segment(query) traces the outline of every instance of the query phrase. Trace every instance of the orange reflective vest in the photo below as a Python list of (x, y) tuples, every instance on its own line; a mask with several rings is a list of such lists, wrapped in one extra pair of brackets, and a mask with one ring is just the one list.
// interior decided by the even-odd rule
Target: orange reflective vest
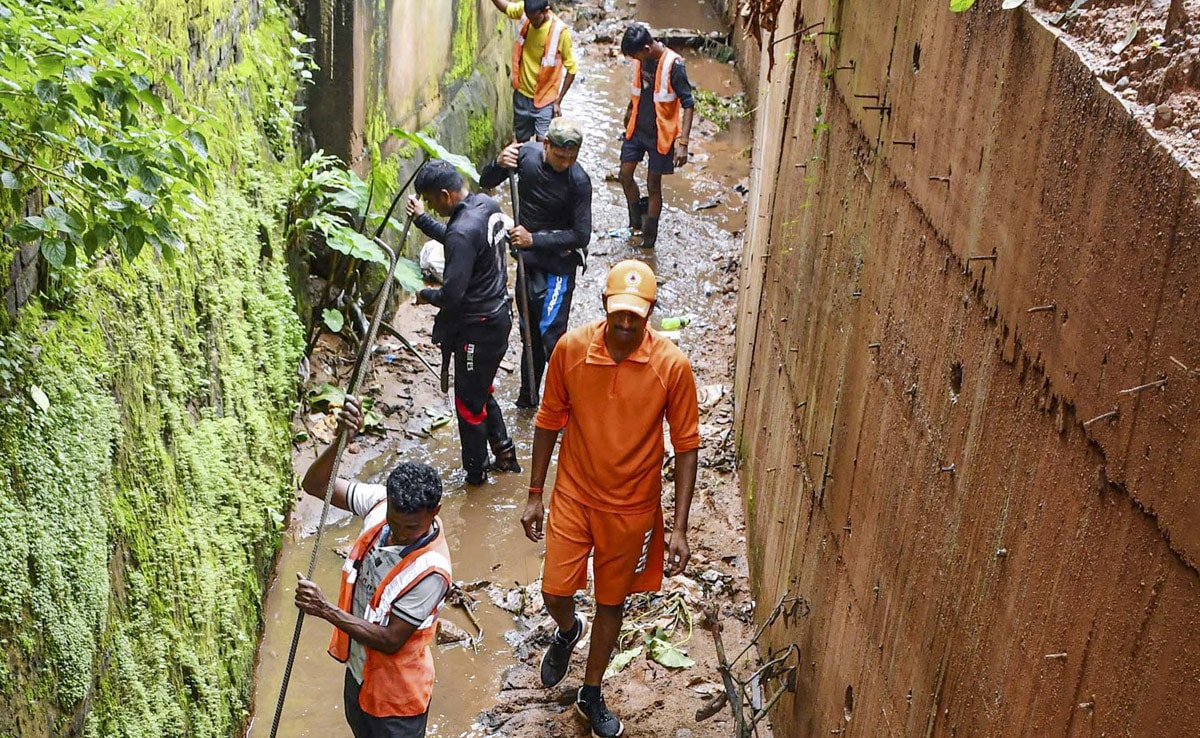
[[(387, 654), (364, 646), (366, 656), (358, 704), (363, 711), (375, 717), (414, 716), (427, 712), (434, 684), (434, 670), (431, 645), (435, 638), (438, 607), (394, 654)], [(439, 519), (437, 536), (426, 545), (409, 553), (383, 577), (362, 618), (383, 627), (388, 624), (394, 602), (429, 574), (439, 574), (450, 586), (452, 578), (448, 545)], [(338, 607), (351, 613), (355, 586), (361, 562), (380, 536), (386, 520), (363, 531), (353, 546), (343, 567)], [(343, 663), (349, 659), (350, 639), (347, 633), (335, 627), (328, 650), (331, 656)]]
[[(562, 84), (564, 66), (559, 47), (562, 34), (568, 26), (551, 11), (548, 21), (551, 26), (540, 62), (533, 102), (535, 107), (542, 108), (556, 101)], [(518, 37), (514, 44), (512, 67), (512, 87), (519, 91), (522, 60), (525, 40), (532, 22), (523, 14)]]
[[(681, 130), (680, 104), (670, 79), (671, 71), (676, 60), (680, 59), (680, 55), (666, 47), (658, 65), (653, 94), (657, 130), (656, 147), (659, 153), (665, 155), (669, 154)], [(642, 70), (641, 61), (635, 59), (631, 89), (632, 103), (632, 110), (626, 129), (626, 139), (632, 139), (636, 128), (638, 111), (641, 92)]]

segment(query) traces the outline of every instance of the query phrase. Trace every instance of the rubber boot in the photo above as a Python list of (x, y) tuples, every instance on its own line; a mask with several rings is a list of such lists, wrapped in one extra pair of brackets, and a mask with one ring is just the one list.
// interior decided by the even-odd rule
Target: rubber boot
[(495, 456), (494, 460), (487, 466), (487, 471), (499, 473), (503, 472), (520, 473), (522, 470), (517, 459), (517, 455), (514, 443), (509, 439), (501, 443), (493, 445), (492, 449)]
[(647, 216), (643, 217), (643, 230), (642, 228), (643, 239), (640, 245), (643, 248), (650, 249), (655, 248), (657, 240), (659, 225), (659, 218), (655, 216)]
[(642, 230), (644, 209), (640, 201), (627, 206), (629, 218), (629, 226), (632, 231), (638, 231)]

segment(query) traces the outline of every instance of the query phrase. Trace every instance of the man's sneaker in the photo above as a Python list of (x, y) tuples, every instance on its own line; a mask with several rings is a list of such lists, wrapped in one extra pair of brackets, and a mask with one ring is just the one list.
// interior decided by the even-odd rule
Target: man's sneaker
[(516, 447), (510, 439), (499, 451), (495, 452), (495, 459), (487, 466), (487, 471), (499, 473), (520, 473), (522, 470), (517, 459)]
[(593, 696), (585, 698), (584, 692), (587, 686), (579, 688), (576, 701), (576, 707), (579, 714), (588, 720), (593, 738), (616, 738), (623, 734), (623, 723), (607, 708), (603, 696), (597, 687)]
[(568, 671), (570, 658), (572, 651), (581, 638), (585, 630), (586, 622), (583, 616), (576, 612), (575, 619), (576, 623), (573, 634), (567, 635), (557, 629), (550, 644), (544, 653), (540, 668), (541, 683), (548, 688), (556, 686), (563, 681)]

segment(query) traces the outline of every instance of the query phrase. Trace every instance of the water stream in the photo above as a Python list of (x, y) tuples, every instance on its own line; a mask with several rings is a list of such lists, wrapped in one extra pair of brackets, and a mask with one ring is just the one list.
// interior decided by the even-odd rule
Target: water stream
[[(694, 358), (728, 362), (729, 356), (713, 356), (705, 347), (706, 336), (730, 331), (731, 325), (711, 325), (704, 318), (712, 301), (734, 299), (718, 287), (729, 276), (718, 272), (710, 255), (732, 249), (745, 222), (745, 199), (733, 189), (748, 173), (749, 123), (736, 119), (728, 130), (712, 136), (693, 134), (694, 161), (665, 182), (663, 229), (656, 252), (643, 252), (625, 238), (605, 236), (626, 225), (625, 203), (619, 185), (605, 176), (617, 172), (621, 118), (627, 101), (629, 67), (613, 58), (608, 44), (579, 49), (579, 77), (564, 103), (564, 115), (583, 122), (586, 135), (580, 160), (592, 179), (594, 236), (588, 270), (579, 279), (571, 322), (574, 326), (601, 317), (600, 288), (609, 265), (627, 257), (646, 259), (662, 279), (658, 316), (690, 314), (698, 317), (683, 333), (679, 345)], [(467, 491), (462, 482), (457, 435), (451, 423), (419, 442), (395, 431), (376, 443), (362, 439), (344, 459), (342, 475), (380, 482), (398, 459), (422, 460), (443, 471), (446, 488), (442, 514), (454, 559), (455, 578), (464, 581), (484, 579), (504, 584), (527, 583), (539, 577), (542, 548), (524, 539), (517, 521), (528, 475), (500, 475), (487, 487)], [(503, 634), (514, 627), (513, 618), (481, 595), (477, 616), (486, 633), (478, 652), (456, 646), (435, 651), (437, 677), (428, 730), (430, 736), (472, 736), (475, 715), (493, 705), (504, 670), (513, 660)], [(307, 568), (320, 502), (305, 498), (297, 503), (266, 604), (266, 623), (256, 678), (255, 713), (248, 736), (267, 737), (296, 616), (292, 603), (295, 573)], [(331, 627), (310, 617), (304, 627), (279, 734), (285, 738), (347, 736), (341, 689), (344, 667), (324, 653)], [(383, 401), (421, 413), (426, 405), (441, 413), (451, 408), (422, 371), (399, 363), (379, 371)], [(714, 12), (695, 0), (642, 0), (638, 11), (657, 27), (692, 27), (704, 32), (720, 27)], [(344, 515), (325, 532), (315, 580), (335, 600), (342, 559), (336, 549), (347, 547), (360, 528)], [(514, 408), (518, 377), (501, 371), (496, 388), (523, 465), (527, 465), (532, 442), (532, 413)], [(742, 90), (733, 67), (690, 53), (685, 56), (692, 84), (727, 96)], [(395, 325), (409, 336), (431, 319), (426, 310), (404, 307)], [(447, 607), (443, 615), (470, 632), (472, 627), (462, 613)], [(301, 475), (314, 456), (307, 447), (294, 458)], [(519, 339), (514, 331), (507, 364), (518, 365)], [(693, 211), (693, 205), (715, 202), (716, 206)], [(506, 193), (497, 192), (503, 207), (507, 208)]]

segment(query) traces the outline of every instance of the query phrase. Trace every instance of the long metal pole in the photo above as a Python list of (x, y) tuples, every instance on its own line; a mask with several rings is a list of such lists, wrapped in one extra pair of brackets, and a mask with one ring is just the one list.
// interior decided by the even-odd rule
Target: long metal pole
[[(519, 304), (523, 317), (520, 321), (523, 344), (524, 361), (530, 388), (530, 400), (535, 406), (539, 404), (539, 389), (533, 353), (531, 318), (528, 301), (528, 285), (525, 269), (523, 249), (518, 247), (516, 251), (517, 271), (517, 289)], [(514, 223), (520, 226), (520, 207), (515, 172), (510, 172), (508, 179), (512, 203)]]
[[(375, 238), (375, 242), (388, 254), (389, 268), (384, 284), (381, 288), (377, 306), (355, 364), (347, 392), (351, 395), (356, 394), (362, 381), (385, 309), (385, 305), (390, 291), (398, 261), (396, 253), (380, 239)], [(311, 553), (306, 577), (310, 580), (314, 576), (323, 532), (331, 505), (333, 493), (343, 452), (346, 444), (348, 433), (340, 432), (337, 437), (335, 454), (328, 482), (321, 514)], [(305, 616), (304, 611), (299, 611), (269, 737), (276, 737)], [(406, 220), (401, 242), (405, 242), (413, 219), (410, 215)]]

